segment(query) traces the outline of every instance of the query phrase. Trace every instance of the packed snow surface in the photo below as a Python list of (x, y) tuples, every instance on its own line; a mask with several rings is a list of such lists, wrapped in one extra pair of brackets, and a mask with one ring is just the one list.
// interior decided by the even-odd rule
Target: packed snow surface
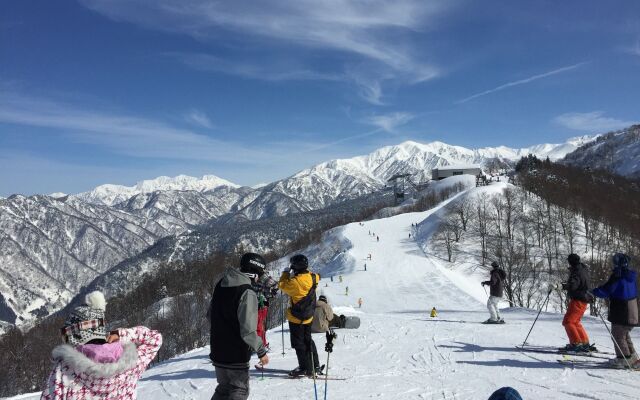
[[(425, 212), (404, 214), (389, 218), (350, 224), (335, 230), (346, 252), (328, 266), (318, 268), (324, 275), (319, 287), (338, 312), (359, 316), (363, 322), (358, 330), (339, 330), (329, 365), (329, 376), (345, 377), (345, 381), (328, 381), (327, 399), (487, 399), (493, 391), (503, 386), (514, 386), (525, 399), (638, 399), (640, 391), (640, 373), (621, 370), (595, 369), (580, 364), (572, 368), (557, 363), (558, 355), (518, 351), (515, 346), (522, 343), (536, 315), (536, 310), (520, 309), (502, 309), (505, 325), (482, 325), (488, 316), (484, 303), (486, 296), (479, 282), (487, 278), (485, 273), (464, 271), (431, 255), (428, 239), (441, 206)], [(140, 382), (138, 393), (139, 399), (210, 399), (216, 384), (214, 371), (208, 360), (208, 348), (203, 348), (165, 362), (147, 371)], [(251, 399), (314, 399), (313, 380), (289, 380), (280, 372), (251, 370)], [(561, 315), (542, 312), (528, 343), (539, 345), (560, 346), (566, 343)], [(286, 371), (295, 367), (295, 354), (289, 344), (287, 326), (283, 348), (280, 328), (271, 330), (268, 337), (272, 348), (270, 368)], [(604, 351), (613, 351), (607, 331), (599, 319), (585, 316), (584, 324), (593, 341)], [(314, 335), (323, 365), (327, 361), (324, 334)], [(504, 184), (471, 190), (494, 192), (504, 189)], [(318, 381), (318, 397), (324, 398), (324, 381)], [(632, 336), (640, 346), (640, 333), (637, 329)], [(433, 306), (439, 314), (436, 318), (428, 317)], [(360, 309), (357, 304), (359, 297), (364, 301)], [(36, 399), (35, 394), (22, 399)], [(419, 230), (410, 226), (417, 223)]]

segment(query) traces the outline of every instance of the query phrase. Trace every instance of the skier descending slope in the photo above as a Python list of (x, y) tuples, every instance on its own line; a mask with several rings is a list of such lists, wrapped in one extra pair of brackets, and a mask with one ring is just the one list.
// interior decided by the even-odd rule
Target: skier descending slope
[(95, 291), (87, 295), (85, 299), (86, 305), (75, 308), (67, 318), (61, 331), (65, 344), (53, 348), (52, 355), (55, 365), (49, 377), (46, 388), (41, 395), (41, 400), (75, 399), (88, 400), (109, 399), (120, 400), (135, 399), (137, 382), (148, 365), (155, 357), (162, 343), (162, 336), (157, 332), (141, 326), (130, 329), (119, 329), (107, 335), (105, 327), (105, 315), (106, 303), (103, 293)]
[(603, 285), (593, 290), (593, 294), (597, 297), (610, 299), (608, 320), (612, 323), (612, 333), (616, 357), (610, 361), (611, 366), (619, 368), (626, 368), (630, 366), (634, 368), (640, 367), (640, 362), (631, 339), (630, 333), (634, 326), (638, 325), (639, 319), (636, 278), (638, 273), (629, 269), (629, 256), (618, 252), (612, 257), (613, 271), (608, 281)]
[(290, 297), (290, 306), (287, 311), (287, 318), (289, 322), (291, 345), (295, 350), (298, 361), (298, 367), (289, 372), (292, 377), (304, 376), (315, 376), (314, 374), (321, 373), (316, 347), (311, 335), (311, 328), (316, 302), (316, 291), (317, 283), (320, 279), (320, 275), (309, 271), (308, 260), (306, 256), (299, 254), (290, 258), (290, 268), (282, 273), (279, 283), (280, 289)]
[(209, 311), (211, 326), (210, 346), (211, 352), (210, 357), (215, 368), (218, 385), (211, 400), (246, 400), (249, 395), (249, 363), (252, 352), (256, 352), (262, 365), (268, 364), (269, 360), (263, 343), (256, 333), (257, 323), (258, 301), (255, 293), (251, 287), (265, 271), (266, 262), (260, 255), (253, 253), (245, 253), (240, 260), (240, 270), (233, 268), (227, 268), (222, 279), (215, 287)]
[(504, 281), (506, 277), (505, 271), (499, 267), (499, 265), (495, 260), (491, 264), (492, 268), (490, 275), (490, 280), (482, 282), (482, 285), (490, 285), (490, 295), (487, 302), (487, 307), (491, 317), (483, 323), (493, 324), (504, 323), (504, 321), (500, 316), (498, 305), (502, 299), (504, 290)]
[(560, 350), (579, 352), (583, 352), (596, 351), (595, 347), (591, 346), (589, 342), (589, 338), (584, 328), (581, 323), (581, 319), (585, 312), (589, 303), (593, 297), (589, 292), (590, 286), (590, 280), (587, 267), (580, 262), (580, 257), (576, 254), (571, 253), (567, 258), (570, 268), (569, 278), (567, 282), (562, 284), (562, 289), (567, 291), (567, 295), (570, 300), (563, 322), (570, 343)]

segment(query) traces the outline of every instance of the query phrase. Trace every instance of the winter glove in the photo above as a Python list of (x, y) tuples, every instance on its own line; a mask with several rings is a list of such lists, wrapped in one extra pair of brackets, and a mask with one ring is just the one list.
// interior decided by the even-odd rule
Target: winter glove
[(568, 290), (568, 283), (562, 283), (561, 285), (561, 289), (564, 290)]

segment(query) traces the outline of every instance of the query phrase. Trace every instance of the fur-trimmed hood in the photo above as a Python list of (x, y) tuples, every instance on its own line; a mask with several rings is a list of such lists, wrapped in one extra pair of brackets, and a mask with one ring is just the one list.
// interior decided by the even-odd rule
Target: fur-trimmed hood
[(75, 372), (79, 374), (84, 373), (90, 376), (98, 378), (110, 378), (135, 367), (138, 362), (138, 354), (136, 345), (131, 342), (123, 343), (123, 353), (117, 362), (111, 363), (99, 363), (92, 360), (72, 346), (67, 344), (60, 345), (54, 348), (52, 352), (52, 357), (54, 361), (59, 361), (68, 366)]

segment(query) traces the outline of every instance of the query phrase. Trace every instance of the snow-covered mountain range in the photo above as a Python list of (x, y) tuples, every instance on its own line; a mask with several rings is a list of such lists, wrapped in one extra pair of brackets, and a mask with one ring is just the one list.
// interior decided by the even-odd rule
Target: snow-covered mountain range
[(596, 140), (588, 142), (572, 152), (567, 154), (563, 162), (581, 167), (586, 167), (604, 169), (622, 175), (634, 178), (640, 177), (640, 125), (635, 125), (628, 128), (599, 136)]
[[(504, 147), (472, 149), (435, 142), (423, 144), (411, 141), (379, 149), (367, 155), (325, 162), (273, 183), (252, 188), (242, 187), (212, 175), (196, 178), (185, 176), (157, 178), (140, 182), (134, 186), (102, 185), (90, 191), (74, 195), (55, 194), (57, 198), (41, 195), (28, 197), (15, 195), (0, 200), (0, 289), (7, 307), (0, 307), (0, 320), (21, 324), (59, 309), (77, 290), (113, 267), (138, 254), (164, 237), (176, 236), (165, 244), (181, 249), (158, 252), (174, 259), (185, 254), (203, 257), (217, 249), (213, 243), (195, 239), (190, 233), (196, 227), (221, 217), (229, 221), (248, 221), (286, 216), (316, 210), (383, 189), (391, 176), (400, 173), (409, 173), (415, 183), (431, 179), (431, 168), (454, 164), (485, 164), (493, 160), (512, 162), (531, 152), (541, 158), (560, 158), (594, 137), (573, 138), (562, 144), (545, 144), (522, 149)], [(274, 242), (248, 240), (254, 246), (268, 246)], [(272, 231), (266, 227), (260, 227), (266, 236)], [(236, 236), (240, 241), (245, 233), (239, 231)], [(168, 259), (154, 257), (153, 262), (160, 262)], [(286, 240), (286, 235), (274, 235), (282, 240)]]
[(71, 196), (86, 202), (99, 204), (114, 205), (123, 201), (127, 200), (136, 195), (150, 193), (158, 191), (196, 191), (200, 192), (209, 191), (224, 186), (235, 188), (240, 187), (238, 185), (213, 175), (206, 175), (200, 178), (183, 175), (172, 177), (163, 176), (149, 180), (144, 180), (131, 187), (127, 186), (108, 184), (99, 186), (90, 191)]

